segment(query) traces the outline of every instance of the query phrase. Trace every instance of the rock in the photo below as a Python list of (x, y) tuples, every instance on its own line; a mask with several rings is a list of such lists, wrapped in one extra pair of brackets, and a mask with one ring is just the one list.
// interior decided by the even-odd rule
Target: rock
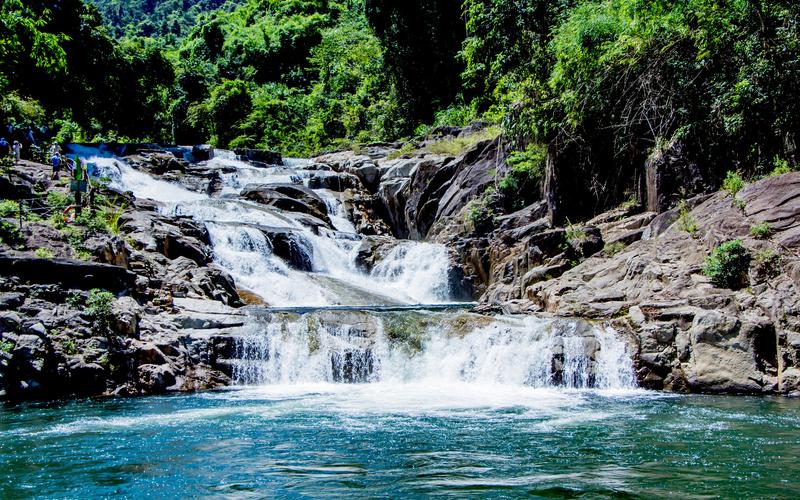
[(767, 178), (759, 182), (748, 185), (738, 195), (745, 204), (745, 215), (755, 222), (768, 222), (774, 233), (771, 238), (779, 244), (791, 248), (800, 247), (800, 173), (793, 172), (779, 176)]
[(192, 162), (201, 162), (210, 160), (213, 156), (213, 152), (214, 150), (213, 146), (207, 145), (196, 145), (192, 147), (191, 156)]
[(332, 191), (341, 192), (350, 189), (356, 189), (360, 187), (360, 181), (358, 177), (352, 174), (344, 173), (319, 171), (315, 171), (308, 180), (308, 187), (311, 189), (328, 189)]
[(138, 366), (139, 385), (144, 392), (150, 394), (165, 393), (169, 388), (175, 384), (176, 380), (175, 374), (169, 366), (163, 365), (146, 364)]
[(0, 275), (7, 276), (14, 276), (35, 283), (57, 283), (64, 288), (89, 289), (100, 288), (115, 292), (121, 292), (130, 290), (134, 287), (136, 275), (123, 268), (106, 264), (58, 259), (45, 259), (30, 257), (14, 257), (6, 255), (0, 255)]
[(309, 189), (302, 186), (287, 184), (261, 186), (255, 185), (248, 185), (240, 192), (243, 198), (291, 212), (298, 212), (310, 215), (326, 222), (330, 222), (325, 203), (318, 195)]
[(193, 261), (199, 265), (205, 265), (211, 262), (211, 256), (205, 244), (197, 239), (177, 231), (166, 231), (155, 235), (157, 250), (169, 259), (176, 259), (180, 257), (185, 257)]
[(14, 292), (9, 292), (5, 293), (0, 293), (0, 310), (15, 309), (23, 303), (25, 298), (23, 294)]
[(233, 150), (236, 155), (248, 161), (262, 163), (268, 165), (282, 165), (283, 161), (280, 153), (273, 151), (257, 149), (247, 149), (241, 148)]
[(499, 140), (489, 140), (480, 142), (452, 162), (451, 166), (445, 166), (453, 171), (453, 176), (448, 188), (443, 193), (439, 202), (436, 218), (449, 217), (455, 215), (470, 201), (482, 195), (488, 186), (493, 185), (494, 179), (490, 172), (497, 169), (498, 151), (500, 147)]
[(369, 162), (364, 164), (356, 169), (355, 174), (361, 181), (368, 190), (373, 191), (377, 188), (381, 175), (374, 163)]
[(313, 270), (313, 246), (307, 241), (303, 235), (291, 230), (272, 230), (265, 231), (265, 235), (270, 242), (274, 254), (282, 259), (291, 267), (298, 270), (309, 272)]
[(705, 192), (708, 188), (707, 182), (702, 175), (702, 169), (690, 157), (686, 152), (686, 147), (681, 141), (674, 141), (668, 145), (654, 152), (645, 164), (647, 200), (647, 211), (660, 213), (674, 208), (680, 200)]
[(139, 338), (139, 323), (142, 312), (141, 307), (133, 298), (127, 296), (121, 297), (115, 301), (112, 306), (112, 314), (114, 318), (114, 331), (127, 337), (134, 338)]

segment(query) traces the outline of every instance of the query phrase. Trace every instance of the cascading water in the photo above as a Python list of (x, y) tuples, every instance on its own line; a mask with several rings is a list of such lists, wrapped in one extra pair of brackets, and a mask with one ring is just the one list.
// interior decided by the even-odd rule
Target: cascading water
[[(239, 383), (280, 385), (348, 383), (419, 384), (434, 386), (445, 384), (498, 384), (506, 386), (586, 388), (630, 388), (635, 386), (631, 357), (613, 330), (590, 326), (585, 322), (511, 317), (490, 318), (462, 313), (372, 313), (363, 307), (362, 311), (277, 315), (253, 318), (231, 354), (232, 377)], [(314, 165), (307, 160), (287, 160), (283, 166), (255, 167), (228, 152), (217, 150), (207, 166), (221, 171), (222, 191), (215, 196), (197, 193), (139, 172), (123, 161), (108, 157), (91, 158), (115, 188), (161, 202), (163, 213), (194, 217), (207, 225), (214, 249), (215, 263), (232, 274), (238, 286), (261, 296), (269, 306), (366, 306), (401, 304), (439, 304), (451, 301), (450, 260), (445, 246), (415, 242), (398, 242), (388, 247), (368, 274), (355, 265), (360, 239), (338, 194), (321, 188), (314, 191), (325, 204), (332, 227), (309, 228), (298, 215), (238, 198), (238, 194), (249, 185), (268, 186), (307, 183)]]
[(489, 318), (464, 313), (424, 314), (413, 312), (360, 315), (351, 312), (344, 322), (313, 313), (302, 316), (272, 317), (268, 323), (253, 327), (250, 333), (239, 340), (233, 363), (234, 378), (241, 384), (374, 383), (402, 384), (407, 383), (442, 384), (468, 383), (534, 387), (599, 388), (634, 388), (635, 382), (631, 357), (624, 342), (610, 329), (595, 327), (579, 321), (510, 317)]

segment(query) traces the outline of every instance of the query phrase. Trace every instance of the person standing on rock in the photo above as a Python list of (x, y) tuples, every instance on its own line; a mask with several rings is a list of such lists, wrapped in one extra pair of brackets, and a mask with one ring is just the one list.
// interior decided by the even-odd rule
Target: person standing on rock
[(3, 137), (0, 137), (0, 156), (6, 156), (10, 154), (11, 154), (11, 150), (10, 145), (7, 140)]
[(59, 177), (59, 174), (61, 162), (61, 157), (59, 153), (55, 153), (50, 157), (53, 167), (52, 179), (56, 181)]
[(22, 146), (20, 142), (15, 140), (12, 147), (16, 165), (20, 162), (21, 158), (21, 152)]

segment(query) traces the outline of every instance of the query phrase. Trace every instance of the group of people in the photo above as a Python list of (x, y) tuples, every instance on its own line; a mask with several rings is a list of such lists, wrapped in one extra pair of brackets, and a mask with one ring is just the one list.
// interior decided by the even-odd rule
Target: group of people
[(0, 155), (4, 157), (9, 156), (13, 156), (15, 160), (15, 163), (19, 163), (21, 159), (21, 155), (22, 145), (19, 141), (15, 140), (11, 143), (4, 138), (6, 137), (0, 137)]

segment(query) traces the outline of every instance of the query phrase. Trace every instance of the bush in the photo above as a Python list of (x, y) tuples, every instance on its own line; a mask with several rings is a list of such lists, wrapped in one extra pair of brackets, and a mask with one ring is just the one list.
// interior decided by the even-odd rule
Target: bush
[(94, 319), (94, 329), (99, 333), (106, 333), (110, 330), (111, 321), (113, 316), (112, 311), (112, 307), (115, 297), (111, 292), (100, 289), (92, 289), (89, 293), (86, 302), (86, 311), (90, 318)]
[(707, 258), (703, 269), (703, 273), (710, 278), (715, 285), (721, 288), (739, 289), (745, 285), (747, 281), (747, 275), (752, 257), (749, 252), (742, 244), (740, 240), (733, 240), (724, 243), (714, 250), (711, 255)]
[(760, 239), (765, 239), (770, 237), (773, 231), (771, 226), (768, 222), (764, 221), (754, 225), (750, 229), (750, 234), (754, 237)]
[(2, 200), (0, 203), (0, 217), (14, 217), (18, 215), (19, 209), (19, 203), (15, 201), (11, 200)]
[(725, 179), (722, 186), (723, 190), (727, 191), (731, 194), (734, 198), (738, 192), (745, 187), (745, 183), (742, 177), (736, 172), (728, 171)]
[(794, 171), (787, 160), (780, 157), (776, 156), (773, 162), (774, 169), (770, 172), (769, 176), (772, 177), (790, 173)]

